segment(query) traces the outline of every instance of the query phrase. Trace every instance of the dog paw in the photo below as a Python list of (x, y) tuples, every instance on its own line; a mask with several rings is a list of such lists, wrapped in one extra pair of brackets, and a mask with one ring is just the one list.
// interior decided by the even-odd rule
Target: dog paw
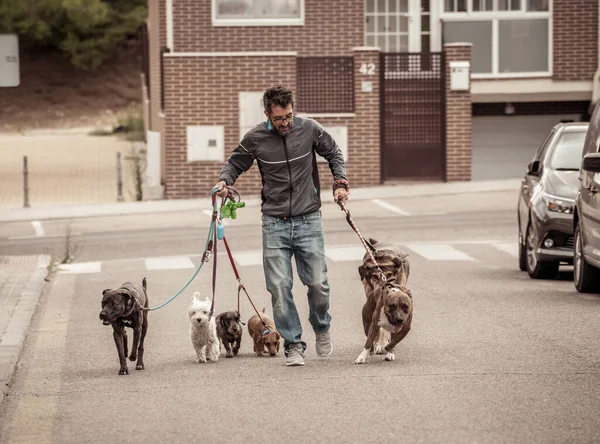
[(137, 354), (133, 354), (133, 353), (129, 356), (129, 360), (132, 361), (132, 362), (137, 360)]
[(204, 357), (199, 357), (196, 359), (196, 363), (206, 363), (206, 358)]
[(395, 359), (395, 354), (390, 352), (389, 351), (385, 357), (385, 361), (394, 361)]
[(136, 368), (136, 370), (144, 370), (145, 368), (143, 363), (137, 363)]
[(354, 362), (356, 364), (365, 364), (368, 356), (369, 354), (369, 349), (367, 349), (365, 348), (356, 359)]
[(226, 354), (226, 358), (233, 358), (234, 354), (233, 352), (229, 351)]
[(377, 355), (381, 355), (386, 353), (384, 345), (376, 345), (374, 349), (374, 353)]
[(119, 375), (128, 375), (129, 373), (128, 374), (128, 369), (126, 368), (124, 369), (120, 369), (119, 371)]

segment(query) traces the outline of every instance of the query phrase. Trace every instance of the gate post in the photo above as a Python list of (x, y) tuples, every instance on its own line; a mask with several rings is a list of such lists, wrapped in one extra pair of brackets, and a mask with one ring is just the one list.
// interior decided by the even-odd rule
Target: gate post
[(361, 186), (370, 186), (382, 184), (381, 168), (380, 109), (380, 49), (376, 47), (357, 47), (353, 49), (354, 61), (354, 111), (355, 117), (349, 129), (348, 144), (348, 156), (353, 159), (348, 165), (349, 177), (357, 178)]
[(467, 62), (471, 65), (471, 57), (472, 43), (450, 43), (444, 45), (445, 59), (445, 110), (446, 160), (445, 177), (446, 181), (470, 181), (472, 170), (472, 108), (470, 75), (471, 71), (469, 66), (469, 80), (467, 89), (452, 84), (452, 71), (451, 66), (452, 62)]

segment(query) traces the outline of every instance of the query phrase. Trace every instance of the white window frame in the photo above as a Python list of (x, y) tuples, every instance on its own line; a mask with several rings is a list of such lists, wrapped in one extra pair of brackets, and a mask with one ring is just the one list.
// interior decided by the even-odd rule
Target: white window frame
[(305, 0), (299, 0), (300, 12), (300, 18), (255, 18), (251, 19), (243, 18), (238, 19), (228, 18), (217, 18), (217, 0), (211, 0), (211, 5), (212, 25), (216, 27), (221, 26), (304, 26), (305, 22)]
[[(517, 11), (472, 11), (473, 0), (467, 0), (467, 12), (444, 12), (444, 2), (440, 2), (439, 7), (440, 19), (445, 22), (460, 21), (491, 21), (492, 25), (492, 73), (472, 73), (471, 78), (476, 79), (509, 78), (527, 78), (552, 77), (553, 71), (553, 0), (549, 0), (549, 10), (540, 12), (536, 11), (530, 12), (526, 11), (527, 0), (521, 0), (521, 9)], [(504, 20), (532, 20), (535, 19), (548, 19), (548, 70), (539, 72), (502, 73), (498, 71), (499, 56), (498, 37), (499, 21)], [(494, 7), (497, 7), (497, 0), (494, 0)]]

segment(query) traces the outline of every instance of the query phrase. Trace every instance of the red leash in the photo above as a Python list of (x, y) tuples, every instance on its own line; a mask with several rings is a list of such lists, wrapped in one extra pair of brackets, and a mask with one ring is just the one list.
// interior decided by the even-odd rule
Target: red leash
[[(238, 282), (238, 306), (237, 310), (240, 315), (240, 295), (242, 290), (244, 291), (249, 301), (264, 327), (264, 332), (271, 332), (256, 307), (242, 282), (226, 238), (223, 233), (222, 239), (226, 249), (228, 257), (232, 266), (233, 271)], [(217, 211), (213, 210), (212, 218), (214, 225), (212, 244), (212, 249), (209, 245), (209, 248), (212, 252), (214, 261), (213, 265), (212, 288), (212, 300), (210, 312), (211, 317), (214, 313), (214, 304), (216, 288), (217, 253), (218, 234), (217, 231)], [(234, 192), (238, 197), (238, 203), (241, 199), (241, 196), (235, 188), (230, 186), (226, 186), (228, 193), (226, 197), (222, 199), (221, 209), (224, 206), (227, 199), (234, 201), (233, 194)], [(213, 207), (214, 208), (216, 192), (212, 197)], [(222, 214), (220, 218), (222, 222)]]

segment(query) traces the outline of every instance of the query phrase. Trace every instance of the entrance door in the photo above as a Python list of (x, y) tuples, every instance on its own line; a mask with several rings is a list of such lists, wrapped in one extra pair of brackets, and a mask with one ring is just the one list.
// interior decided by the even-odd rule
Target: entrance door
[(427, 179), (432, 180), (445, 180), (445, 62), (443, 53), (380, 53), (381, 119), (381, 143), (382, 175), (385, 180)]
[(365, 13), (364, 40), (366, 46), (379, 47), (382, 52), (428, 52), (437, 45), (432, 41), (431, 24), (432, 20), (430, 4), (431, 0), (365, 0)]

